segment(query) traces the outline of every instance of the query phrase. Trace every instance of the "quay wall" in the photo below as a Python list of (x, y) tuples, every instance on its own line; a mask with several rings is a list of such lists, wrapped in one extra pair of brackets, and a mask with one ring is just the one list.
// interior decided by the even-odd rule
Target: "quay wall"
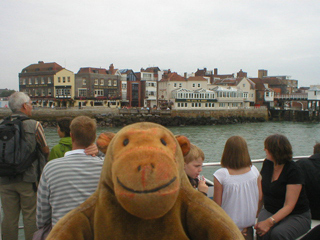
[[(33, 110), (32, 117), (42, 123), (44, 127), (56, 126), (56, 119), (63, 117), (74, 117), (84, 115), (95, 118), (97, 120), (98, 126), (110, 126), (121, 127), (132, 123), (146, 121), (158, 123), (165, 126), (203, 125), (229, 124), (253, 122), (263, 122), (268, 120), (268, 112), (266, 108), (248, 109), (236, 109), (214, 110), (210, 111), (202, 110), (186, 110), (143, 111), (134, 109), (134, 111), (124, 111), (102, 107), (87, 107), (82, 109), (74, 108), (61, 109), (39, 108)], [(0, 119), (10, 115), (11, 111), (8, 109), (0, 109)]]

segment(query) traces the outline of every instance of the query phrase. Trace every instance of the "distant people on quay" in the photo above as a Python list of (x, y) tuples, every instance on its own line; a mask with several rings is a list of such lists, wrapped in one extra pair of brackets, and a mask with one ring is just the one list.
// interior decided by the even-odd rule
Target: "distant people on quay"
[(205, 157), (203, 152), (200, 148), (193, 144), (190, 144), (190, 150), (186, 156), (184, 156), (184, 169), (190, 182), (193, 187), (197, 189), (204, 194), (207, 195), (208, 191), (208, 187), (203, 176), (200, 176), (201, 170), (202, 172), (202, 167)]
[[(30, 144), (30, 149), (36, 149), (36, 156), (31, 166), (22, 174), (16, 176), (4, 177), (0, 177), (0, 187), (1, 201), (4, 214), (2, 224), (2, 240), (18, 240), (18, 223), (21, 211), (22, 212), (25, 238), (27, 240), (31, 240), (35, 231), (37, 230), (36, 223), (36, 191), (41, 172), (44, 166), (47, 162), (49, 151), (42, 126), (39, 122), (32, 119), (26, 119), (22, 123), (26, 139)], [(33, 108), (32, 103), (29, 96), (22, 92), (14, 92), (9, 98), (9, 106), (12, 112), (11, 119), (16, 119), (19, 117), (31, 117)]]
[(100, 176), (101, 169), (103, 164), (103, 158), (91, 156), (85, 154), (85, 148), (86, 148), (93, 144), (96, 138), (96, 121), (86, 116), (78, 116), (72, 120), (70, 127), (70, 134), (72, 141), (72, 150), (65, 153), (65, 156), (49, 162), (45, 167), (41, 176), (40, 183), (38, 188), (37, 207), (37, 226), (39, 229), (44, 228), (51, 224), (54, 226), (58, 221), (62, 217), (71, 210), (75, 208), (87, 199), (96, 190)]
[[(72, 120), (73, 119), (69, 117), (65, 117), (57, 120), (57, 132), (60, 138), (59, 143), (52, 148), (49, 155), (49, 161), (53, 159), (64, 157), (65, 153), (68, 151), (72, 150), (72, 141), (70, 135), (70, 125)], [(84, 150), (87, 155), (90, 155), (94, 156), (98, 154), (98, 150), (97, 145), (93, 144)]]
[(258, 169), (252, 164), (247, 145), (245, 139), (240, 136), (231, 136), (226, 142), (223, 154), (221, 160), (221, 164), (222, 168), (218, 169), (214, 174), (214, 201), (223, 208), (236, 224), (246, 239), (253, 239), (253, 227), (255, 223), (258, 212), (261, 208), (262, 202), (261, 177)]
[[(309, 205), (311, 212), (312, 219), (320, 220), (320, 143), (316, 143), (313, 148), (313, 155), (308, 158), (298, 160), (297, 163), (301, 168), (303, 171), (304, 176), (305, 180), (305, 184), (307, 196), (309, 201)], [(320, 235), (319, 238), (320, 240)]]
[(311, 214), (309, 209), (309, 205), (304, 185), (303, 174), (301, 169), (292, 159), (292, 147), (288, 139), (283, 135), (275, 134), (266, 138), (264, 144), (266, 155), (261, 171), (262, 179), (262, 185), (264, 208), (259, 212), (258, 221), (255, 226), (257, 235), (257, 239), (268, 239), (272, 240), (285, 239), (296, 239), (309, 231), (311, 224)]

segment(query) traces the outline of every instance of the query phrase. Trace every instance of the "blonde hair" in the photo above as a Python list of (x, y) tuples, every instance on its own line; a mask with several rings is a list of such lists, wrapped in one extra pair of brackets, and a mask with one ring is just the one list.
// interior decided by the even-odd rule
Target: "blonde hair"
[(187, 155), (184, 156), (184, 162), (187, 164), (194, 160), (199, 158), (200, 156), (202, 159), (203, 162), (205, 158), (203, 151), (200, 148), (193, 144), (190, 144), (190, 150)]
[(244, 138), (240, 136), (231, 136), (226, 142), (223, 154), (221, 160), (221, 166), (226, 168), (235, 169), (239, 169), (245, 167), (251, 166), (252, 164), (250, 156), (248, 150), (247, 144)]

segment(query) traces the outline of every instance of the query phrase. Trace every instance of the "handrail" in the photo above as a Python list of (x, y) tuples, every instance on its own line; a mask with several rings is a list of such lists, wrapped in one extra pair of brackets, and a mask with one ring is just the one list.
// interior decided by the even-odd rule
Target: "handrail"
[[(207, 163), (203, 163), (203, 165), (201, 166), (206, 167), (215, 166), (219, 166), (222, 164), (219, 162), (209, 162)], [(250, 161), (253, 163), (261, 163), (266, 159), (264, 158), (262, 159), (256, 159)], [(308, 156), (297, 156), (293, 157), (293, 161), (294, 159), (295, 161), (302, 158), (309, 158), (310, 156), (310, 155)]]
[[(203, 166), (204, 167), (221, 166), (221, 163), (219, 162), (211, 162), (207, 163), (203, 163), (202, 167)], [(261, 163), (266, 159), (264, 158), (262, 159), (254, 159), (250, 161), (253, 163)], [(295, 161), (299, 159), (305, 158), (309, 158), (310, 156), (310, 155), (308, 156), (294, 156), (293, 159)], [(213, 182), (209, 180), (206, 178), (205, 177), (206, 182), (209, 186), (213, 186)]]

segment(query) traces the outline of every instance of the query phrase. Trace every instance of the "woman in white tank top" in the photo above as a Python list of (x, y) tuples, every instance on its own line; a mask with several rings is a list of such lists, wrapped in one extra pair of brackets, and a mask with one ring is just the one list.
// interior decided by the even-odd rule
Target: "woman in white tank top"
[(259, 211), (262, 205), (262, 198), (261, 177), (258, 169), (254, 166), (252, 164), (245, 139), (240, 136), (232, 136), (226, 142), (221, 161), (222, 168), (218, 170), (214, 173), (214, 201), (223, 208), (226, 212), (233, 220), (242, 232), (246, 240), (247, 239), (253, 239), (253, 229), (258, 211)]

